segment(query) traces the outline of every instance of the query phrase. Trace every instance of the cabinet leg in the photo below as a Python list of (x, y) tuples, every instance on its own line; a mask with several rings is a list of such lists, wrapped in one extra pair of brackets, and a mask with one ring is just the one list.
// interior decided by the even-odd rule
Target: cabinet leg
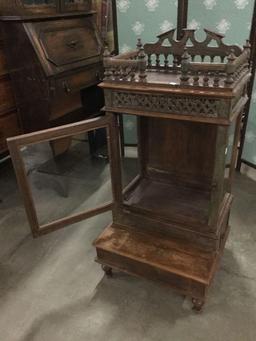
[(205, 302), (204, 299), (194, 298), (192, 298), (193, 309), (192, 307), (192, 309), (198, 312), (200, 312), (201, 311), (203, 307)]
[(106, 276), (110, 278), (114, 276), (113, 275), (112, 268), (106, 265), (102, 265), (102, 270), (105, 272)]

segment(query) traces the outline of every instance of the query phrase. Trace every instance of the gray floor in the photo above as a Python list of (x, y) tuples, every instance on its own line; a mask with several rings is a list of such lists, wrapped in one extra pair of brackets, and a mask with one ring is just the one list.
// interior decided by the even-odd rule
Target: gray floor
[[(189, 341), (256, 341), (256, 183), (243, 175), (236, 175), (234, 191), (235, 199), (231, 219), (232, 232), (228, 241), (220, 270), (209, 293), (208, 300), (203, 313), (198, 315), (191, 311), (190, 301), (166, 287), (116, 272), (113, 279), (106, 279), (99, 265), (94, 262), (95, 252), (92, 242), (111, 219), (111, 214), (105, 214), (35, 240), (31, 236), (11, 166), (7, 162), (6, 166), (0, 165), (0, 341), (7, 341), (67, 341), (91, 340), (132, 341), (154, 340)], [(38, 159), (35, 154), (33, 160), (34, 164), (29, 163), (29, 172), (35, 196), (38, 200), (39, 210), (43, 215), (42, 220), (50, 217), (55, 218), (54, 212), (65, 213), (93, 205), (109, 198), (109, 185), (107, 165), (101, 163), (95, 166), (98, 171), (92, 173), (85, 179), (83, 173), (70, 178), (66, 174), (54, 172), (51, 165), (47, 164), (38, 172)]]

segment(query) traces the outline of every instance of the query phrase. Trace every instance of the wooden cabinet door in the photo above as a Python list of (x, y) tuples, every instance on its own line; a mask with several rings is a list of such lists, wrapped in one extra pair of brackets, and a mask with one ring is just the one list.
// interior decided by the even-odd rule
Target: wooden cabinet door
[[(121, 201), (122, 197), (120, 161), (120, 153), (118, 133), (118, 125), (115, 115), (108, 115), (93, 119), (58, 127), (10, 138), (7, 141), (10, 153), (15, 171), (20, 191), (22, 195), (27, 216), (33, 236), (36, 237), (78, 222), (113, 209)], [(108, 147), (108, 153), (110, 161), (110, 170), (112, 193), (112, 200), (96, 207), (74, 214), (69, 215), (63, 218), (54, 220), (45, 224), (40, 224), (31, 187), (26, 173), (26, 169), (21, 150), (28, 146), (35, 145), (42, 142), (47, 142), (55, 140), (61, 141), (62, 139), (79, 135), (96, 130), (106, 128)]]

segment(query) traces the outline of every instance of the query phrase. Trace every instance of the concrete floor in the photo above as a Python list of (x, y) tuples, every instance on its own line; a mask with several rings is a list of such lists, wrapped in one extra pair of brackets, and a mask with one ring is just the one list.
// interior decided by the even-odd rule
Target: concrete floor
[[(235, 198), (231, 219), (232, 232), (228, 241), (221, 266), (211, 290), (203, 313), (197, 314), (191, 311), (190, 301), (164, 286), (116, 272), (113, 279), (106, 279), (99, 265), (94, 262), (95, 253), (92, 242), (111, 219), (111, 214), (105, 214), (34, 240), (31, 236), (22, 203), (16, 185), (11, 164), (0, 165), (0, 331), (0, 341), (106, 341), (152, 341), (256, 341), (256, 183), (243, 175), (236, 175), (234, 190)], [(67, 174), (54, 174), (49, 164), (50, 174), (34, 171), (39, 162), (35, 152), (32, 164), (30, 159), (30, 176), (35, 196), (40, 199), (41, 213), (45, 213), (44, 219), (55, 212), (63, 213), (90, 206), (109, 197), (109, 182), (105, 165), (101, 163), (97, 171), (92, 173), (86, 178), (79, 176), (69, 178), (68, 186), (66, 186)], [(57, 187), (64, 189), (65, 195)]]

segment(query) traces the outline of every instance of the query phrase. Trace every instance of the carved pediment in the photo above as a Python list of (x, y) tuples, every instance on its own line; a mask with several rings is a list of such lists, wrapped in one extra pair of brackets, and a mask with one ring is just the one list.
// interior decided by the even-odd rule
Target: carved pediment
[(159, 40), (155, 43), (149, 43), (144, 45), (145, 53), (149, 55), (152, 54), (157, 54), (181, 56), (184, 52), (184, 49), (187, 48), (188, 53), (191, 55), (192, 59), (196, 56), (203, 56), (201, 57), (209, 56), (213, 58), (217, 56), (221, 57), (222, 60), (226, 57), (233, 51), (234, 55), (238, 56), (242, 53), (242, 49), (236, 45), (226, 45), (223, 41), (224, 35), (204, 29), (206, 36), (203, 41), (198, 41), (195, 35), (196, 29), (183, 29), (184, 34), (182, 40), (175, 40), (175, 34), (176, 28), (169, 31), (161, 34), (157, 36)]

